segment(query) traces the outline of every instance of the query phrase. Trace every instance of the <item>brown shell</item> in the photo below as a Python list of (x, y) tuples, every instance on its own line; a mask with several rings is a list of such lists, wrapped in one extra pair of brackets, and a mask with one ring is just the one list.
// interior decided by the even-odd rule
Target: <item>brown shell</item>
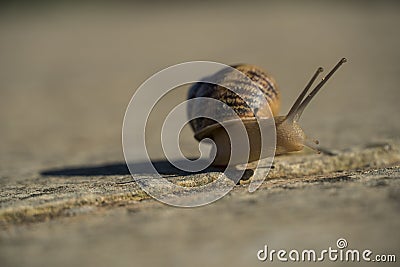
[[(252, 82), (245, 81), (239, 75), (235, 75), (236, 71), (228, 70), (222, 71), (215, 74), (211, 78), (221, 84), (226, 85), (226, 87), (233, 88), (238, 91), (243, 98), (252, 103), (260, 104), (256, 112), (257, 116), (261, 118), (267, 118), (271, 117), (269, 107), (273, 116), (278, 116), (280, 105), (280, 93), (275, 80), (264, 70), (259, 67), (252, 65), (241, 64), (231, 66), (238, 70), (250, 78)], [(216, 99), (230, 106), (237, 115), (244, 121), (255, 119), (254, 113), (241, 97), (239, 97), (233, 92), (222, 86), (208, 83), (197, 82), (189, 90), (188, 99), (199, 97), (207, 97)], [(220, 125), (211, 119), (203, 118), (197, 118), (190, 121), (190, 124), (195, 133), (195, 138), (199, 140), (212, 135), (211, 132)], [(218, 116), (223, 116), (224, 109), (196, 104), (188, 106), (189, 117), (192, 117), (200, 112), (218, 114)], [(265, 106), (261, 106), (261, 102), (255, 94), (261, 90), (270, 107)], [(228, 117), (223, 117), (223, 121), (233, 119)]]

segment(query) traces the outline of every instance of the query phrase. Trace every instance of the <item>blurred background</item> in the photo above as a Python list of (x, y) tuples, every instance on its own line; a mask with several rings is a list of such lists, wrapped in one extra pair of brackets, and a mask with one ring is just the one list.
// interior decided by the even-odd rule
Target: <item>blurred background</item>
[[(200, 3), (181, 1), (156, 2), (140, 1), (118, 1), (114, 3), (106, 1), (22, 1), (16, 2), (2, 2), (0, 10), (0, 121), (1, 128), (0, 163), (4, 175), (26, 172), (34, 173), (43, 168), (68, 165), (91, 164), (123, 160), (121, 145), (121, 129), (125, 109), (136, 88), (152, 74), (174, 64), (196, 60), (209, 60), (227, 64), (242, 63), (256, 64), (266, 69), (275, 77), (282, 91), (282, 113), (286, 112), (317, 67), (331, 68), (340, 58), (346, 57), (350, 60), (328, 84), (307, 109), (301, 122), (306, 132), (318, 139), (325, 147), (342, 148), (375, 140), (399, 136), (400, 128), (398, 121), (400, 93), (399, 89), (400, 6), (394, 1), (257, 1), (246, 3), (239, 1), (208, 1)], [(183, 150), (197, 152), (197, 144), (188, 130), (184, 134)], [(177, 102), (186, 98), (186, 91), (174, 96)], [(155, 120), (154, 127), (161, 124)]]
[[(286, 113), (317, 67), (322, 66), (328, 71), (343, 56), (349, 60), (318, 95), (303, 114), (301, 125), (309, 135), (320, 140), (322, 146), (333, 149), (342, 149), (388, 139), (400, 139), (400, 89), (400, 5), (395, 1), (209, 1), (202, 2), (174, 1), (11, 1), (0, 3), (0, 180), (5, 183), (56, 181), (60, 186), (80, 179), (40, 176), (41, 172), (49, 169), (91, 165), (102, 166), (115, 162), (123, 163), (121, 136), (124, 112), (135, 90), (151, 75), (173, 64), (196, 60), (209, 60), (227, 64), (248, 63), (261, 66), (275, 77), (282, 91), (282, 114)], [(256, 263), (255, 252), (266, 242), (275, 242), (277, 246), (325, 248), (341, 236), (350, 238), (351, 246), (376, 246), (386, 253), (395, 253), (399, 246), (397, 212), (385, 212), (398, 197), (397, 191), (388, 197), (371, 186), (365, 199), (356, 183), (348, 188), (344, 186), (338, 202), (334, 184), (327, 189), (291, 190), (286, 194), (274, 194), (260, 190), (257, 200), (246, 194), (229, 197), (201, 209), (176, 209), (164, 206), (139, 213), (133, 207), (117, 209), (114, 215), (86, 217), (87, 221), (72, 218), (68, 221), (57, 220), (7, 232), (10, 237), (2, 254), (12, 266), (42, 266), (41, 261), (69, 266), (69, 261), (92, 266), (109, 266), (117, 262), (131, 267), (140, 262), (162, 264), (167, 262), (172, 266), (206, 262), (237, 265)], [(197, 144), (189, 130), (182, 133), (182, 149), (189, 155), (197, 153)], [(161, 108), (186, 99), (186, 90), (178, 90), (167, 98)], [(156, 116), (149, 126), (154, 132), (161, 127), (162, 120)], [(158, 157), (159, 141), (155, 139), (148, 148)]]

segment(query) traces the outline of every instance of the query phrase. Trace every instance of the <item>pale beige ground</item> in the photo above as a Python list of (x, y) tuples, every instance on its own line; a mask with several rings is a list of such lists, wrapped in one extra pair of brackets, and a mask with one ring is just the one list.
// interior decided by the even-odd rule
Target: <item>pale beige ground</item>
[[(170, 65), (192, 60), (210, 60), (229, 64), (242, 62), (260, 65), (273, 74), (282, 89), (284, 113), (288, 109), (314, 70), (321, 65), (327, 69), (343, 56), (350, 60), (312, 103), (301, 122), (307, 133), (319, 139), (325, 148), (342, 149), (399, 139), (400, 130), (399, 115), (400, 5), (390, 3), (349, 5), (344, 1), (335, 5), (321, 2), (265, 3), (260, 1), (252, 4), (172, 4), (167, 6), (128, 5), (108, 6), (96, 4), (40, 6), (25, 8), (14, 6), (3, 7), (0, 13), (0, 172), (2, 202), (0, 207), (5, 208), (14, 197), (9, 189), (26, 187), (26, 196), (36, 195), (29, 186), (42, 184), (49, 188), (71, 189), (70, 193), (78, 193), (79, 184), (93, 184), (88, 190), (95, 195), (98, 185), (104, 182), (113, 187), (113, 180), (130, 178), (124, 170), (121, 143), (121, 130), (124, 111), (135, 89), (152, 74)], [(347, 178), (320, 182), (288, 183), (273, 189), (268, 186), (250, 195), (244, 187), (238, 186), (232, 194), (213, 204), (202, 208), (180, 209), (163, 205), (151, 200), (140, 202), (130, 201), (121, 203), (121, 207), (105, 204), (105, 208), (98, 210), (100, 204), (73, 209), (64, 217), (31, 224), (8, 225), (0, 234), (0, 266), (108, 266), (116, 264), (123, 266), (187, 266), (191, 261), (195, 266), (215, 265), (247, 266), (259, 264), (254, 254), (265, 244), (280, 248), (309, 248), (322, 249), (333, 245), (338, 237), (345, 237), (352, 247), (397, 255), (400, 261), (399, 167), (368, 171), (358, 170)], [(197, 144), (187, 130), (183, 137), (184, 151), (189, 154), (197, 153)], [(186, 96), (177, 93), (171, 100), (178, 101)], [(161, 125), (155, 118), (150, 126), (156, 129)], [(156, 156), (158, 143), (154, 142), (150, 148)]]

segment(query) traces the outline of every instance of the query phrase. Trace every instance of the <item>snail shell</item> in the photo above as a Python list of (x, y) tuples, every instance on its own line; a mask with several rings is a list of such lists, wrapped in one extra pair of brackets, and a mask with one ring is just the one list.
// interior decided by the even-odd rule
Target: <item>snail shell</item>
[[(251, 81), (243, 79), (243, 75), (231, 69), (222, 70), (211, 77), (217, 84), (198, 82), (189, 89), (188, 99), (200, 97), (206, 97), (215, 99), (224, 103), (230, 107), (242, 121), (249, 137), (250, 153), (248, 161), (258, 160), (260, 155), (260, 145), (261, 143), (259, 127), (252, 108), (245, 103), (248, 102), (255, 106), (254, 110), (258, 118), (270, 118), (279, 114), (280, 104), (280, 92), (276, 82), (266, 71), (259, 67), (253, 65), (242, 64), (230, 66), (246, 75)], [(199, 141), (205, 138), (211, 138), (217, 146), (217, 153), (213, 165), (220, 165), (224, 166), (228, 164), (230, 157), (230, 145), (229, 138), (225, 130), (220, 124), (213, 120), (208, 118), (201, 117), (190, 120), (190, 124), (194, 132), (194, 137)], [(229, 121), (233, 119), (231, 115), (224, 109), (220, 106), (211, 105), (198, 104), (195, 103), (188, 106), (188, 113), (189, 117), (196, 117), (195, 114), (207, 114), (213, 117), (218, 117), (220, 122)], [(263, 96), (267, 101), (269, 106), (265, 105), (265, 100), (260, 98), (260, 90)], [(225, 87), (235, 89), (240, 96)], [(232, 123), (241, 123), (236, 120)], [(223, 125), (227, 127), (236, 125)], [(218, 84), (226, 85), (226, 87), (219, 85)]]

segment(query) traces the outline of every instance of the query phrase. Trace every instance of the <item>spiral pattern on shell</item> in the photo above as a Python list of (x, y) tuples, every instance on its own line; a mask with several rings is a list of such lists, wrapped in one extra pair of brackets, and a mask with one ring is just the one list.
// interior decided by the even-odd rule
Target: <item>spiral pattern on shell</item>
[[(212, 80), (216, 81), (216, 84), (205, 83), (199, 82), (193, 85), (189, 90), (188, 99), (199, 97), (207, 97), (216, 99), (226, 104), (235, 111), (236, 114), (243, 120), (256, 117), (251, 108), (245, 102), (249, 102), (256, 106), (255, 110), (257, 117), (267, 118), (271, 118), (271, 111), (273, 116), (278, 115), (280, 106), (280, 93), (276, 82), (266, 71), (259, 67), (252, 65), (240, 64), (231, 66), (251, 79), (244, 79), (237, 72), (230, 69), (223, 70), (213, 75)], [(208, 136), (213, 127), (217, 126), (215, 121), (205, 118), (197, 118), (189, 122), (195, 133), (195, 138), (200, 140)], [(188, 116), (193, 118), (193, 114), (201, 113), (202, 114), (207, 113), (216, 115), (223, 121), (232, 119), (226, 113), (221, 106), (216, 107), (212, 106), (196, 105), (192, 105), (188, 106)], [(263, 96), (267, 101), (270, 107), (265, 106), (265, 101), (260, 100), (260, 92), (262, 92)], [(233, 88), (240, 92), (240, 97), (226, 88)], [(222, 84), (227, 86), (220, 86)]]

